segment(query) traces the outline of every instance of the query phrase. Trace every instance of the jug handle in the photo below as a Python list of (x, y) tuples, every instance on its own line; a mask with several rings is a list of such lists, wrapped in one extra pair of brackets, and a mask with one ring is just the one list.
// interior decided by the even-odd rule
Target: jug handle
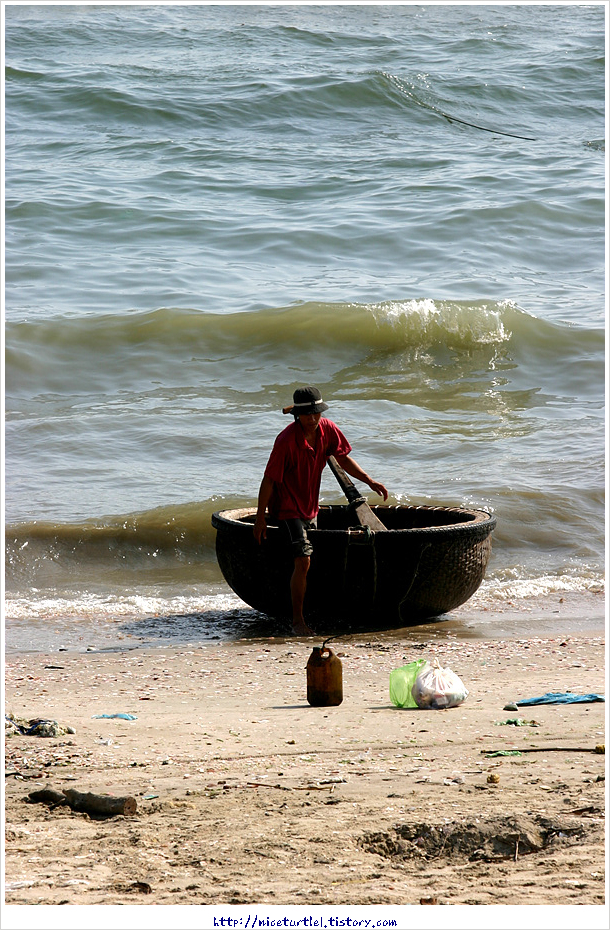
[(332, 655), (332, 651), (328, 648), (326, 644), (331, 640), (337, 638), (337, 635), (326, 638), (325, 641), (324, 639), (321, 649), (321, 654), (327, 653)]

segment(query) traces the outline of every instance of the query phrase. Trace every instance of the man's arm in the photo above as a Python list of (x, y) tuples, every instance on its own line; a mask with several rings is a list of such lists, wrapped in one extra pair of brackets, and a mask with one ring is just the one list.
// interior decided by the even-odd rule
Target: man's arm
[(257, 512), (253, 531), (256, 541), (260, 544), (267, 534), (267, 526), (265, 517), (266, 511), (273, 491), (274, 481), (265, 475), (262, 480), (259, 491)]
[(384, 485), (371, 479), (363, 470), (354, 459), (348, 455), (342, 456), (336, 455), (336, 460), (346, 473), (352, 477), (365, 483), (385, 500), (388, 498), (388, 492)]

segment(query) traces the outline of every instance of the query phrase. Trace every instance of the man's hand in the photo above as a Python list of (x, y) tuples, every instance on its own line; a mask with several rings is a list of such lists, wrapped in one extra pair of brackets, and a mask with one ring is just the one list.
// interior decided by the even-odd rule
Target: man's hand
[(388, 492), (384, 485), (371, 479), (370, 477), (350, 455), (344, 456), (335, 456), (336, 460), (340, 466), (348, 475), (369, 485), (370, 488), (378, 494), (383, 497), (384, 501), (388, 499)]
[(263, 539), (266, 539), (267, 535), (267, 527), (266, 520), (264, 515), (257, 515), (254, 525), (253, 533), (256, 540), (259, 545), (261, 544)]
[(267, 538), (267, 527), (265, 515), (272, 495), (274, 485), (272, 480), (265, 475), (262, 480), (259, 491), (256, 516), (253, 531), (256, 542), (260, 545), (262, 540)]
[(374, 492), (383, 497), (384, 501), (388, 499), (388, 492), (384, 485), (378, 482), (372, 480), (369, 481), (369, 485)]

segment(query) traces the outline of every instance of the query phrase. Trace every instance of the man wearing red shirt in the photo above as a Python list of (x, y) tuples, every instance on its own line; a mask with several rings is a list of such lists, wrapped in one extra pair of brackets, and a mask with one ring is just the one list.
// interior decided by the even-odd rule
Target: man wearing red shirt
[(278, 435), (265, 470), (259, 492), (257, 513), (254, 528), (254, 535), (259, 545), (266, 536), (266, 511), (285, 529), (294, 554), (294, 569), (290, 584), (293, 613), (293, 628), (295, 633), (312, 634), (304, 619), (303, 605), (306, 588), (306, 580), (313, 548), (307, 534), (308, 529), (315, 528), (319, 507), (319, 494), (322, 472), (329, 456), (333, 456), (348, 475), (367, 484), (386, 500), (389, 494), (384, 486), (370, 478), (350, 455), (351, 447), (344, 435), (333, 422), (321, 415), (328, 407), (317, 388), (309, 386), (295, 390), (292, 404), (282, 411), (293, 414), (295, 421)]

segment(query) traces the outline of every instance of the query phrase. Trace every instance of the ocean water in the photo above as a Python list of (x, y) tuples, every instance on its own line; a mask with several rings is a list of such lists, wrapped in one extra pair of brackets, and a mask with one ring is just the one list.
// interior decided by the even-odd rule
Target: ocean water
[[(503, 604), (601, 592), (604, 585), (605, 122), (604, 99), (605, 5), (385, 5), (5, 5), (5, 640), (7, 650), (102, 647), (255, 634), (261, 622), (226, 586), (215, 561), (213, 511), (253, 505), (274, 436), (288, 423), (281, 410), (299, 384), (317, 384), (362, 467), (390, 489), (390, 503), (464, 505), (491, 510), (498, 520), (487, 578), (469, 608), (492, 624)], [(322, 501), (340, 503), (342, 494), (330, 473), (323, 476)]]

